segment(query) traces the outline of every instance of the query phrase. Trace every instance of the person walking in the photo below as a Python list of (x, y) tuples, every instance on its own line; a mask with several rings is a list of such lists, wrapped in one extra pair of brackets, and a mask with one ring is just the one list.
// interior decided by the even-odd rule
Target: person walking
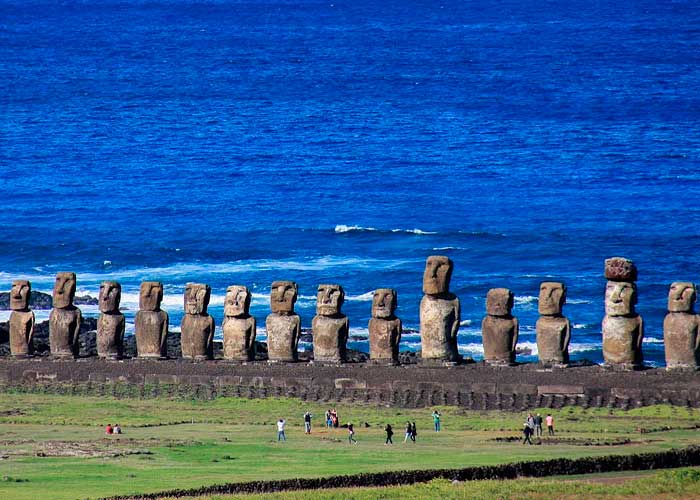
[(550, 436), (554, 436), (554, 433), (553, 418), (551, 414), (547, 414), (546, 419), (545, 417), (545, 422), (548, 429), (548, 435)]
[(310, 412), (307, 411), (304, 415), (305, 434), (310, 434), (311, 432), (311, 420), (312, 416)]
[(332, 425), (331, 414), (330, 409), (325, 411), (325, 419), (327, 428), (330, 428)]
[(433, 419), (435, 432), (440, 432), (441, 428), (440, 421), (441, 414), (439, 411), (435, 410), (432, 415)]
[(284, 419), (279, 419), (277, 423), (277, 439), (278, 443), (281, 439), (282, 440), (286, 442), (285, 428), (286, 422)]
[(535, 417), (534, 416), (535, 432), (535, 436), (541, 438), (543, 434), (542, 423), (543, 423), (543, 419), (540, 413), (537, 413)]
[(354, 427), (352, 423), (348, 423), (348, 431), (349, 435), (348, 436), (348, 440), (349, 444), (352, 443), (357, 444), (357, 440), (355, 440), (354, 435), (355, 434)]
[(391, 425), (387, 424), (385, 428), (386, 436), (385, 445), (393, 445), (393, 442), (392, 437), (394, 433)]
[(531, 436), (533, 431), (529, 424), (526, 421), (523, 425), (523, 440), (522, 444), (528, 443), (531, 445), (533, 444), (531, 440)]
[(532, 432), (531, 433), (531, 434), (534, 433), (535, 426), (535, 422), (534, 417), (531, 413), (528, 413), (528, 416), (526, 422), (527, 424), (530, 428)]
[(414, 442), (416, 442), (417, 431), (415, 422), (412, 422), (411, 427), (411, 440)]
[(410, 439), (412, 438), (412, 429), (411, 422), (407, 421), (406, 423), (405, 430), (405, 434), (404, 443), (405, 443)]

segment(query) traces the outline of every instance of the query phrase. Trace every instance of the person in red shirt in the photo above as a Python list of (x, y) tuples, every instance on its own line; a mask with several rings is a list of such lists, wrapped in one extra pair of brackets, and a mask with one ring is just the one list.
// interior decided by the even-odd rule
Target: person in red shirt
[(107, 424), (107, 426), (105, 428), (105, 434), (110, 435), (113, 433), (113, 429), (111, 425), (112, 424)]

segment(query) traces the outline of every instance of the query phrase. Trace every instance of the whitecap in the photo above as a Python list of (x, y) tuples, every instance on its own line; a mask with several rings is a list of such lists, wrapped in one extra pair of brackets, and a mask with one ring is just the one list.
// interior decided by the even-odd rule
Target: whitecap
[(514, 303), (518, 305), (529, 304), (533, 303), (538, 301), (538, 297), (534, 296), (515, 296), (514, 301)]
[(372, 301), (374, 295), (374, 291), (369, 291), (367, 292), (359, 295), (353, 296), (347, 296), (346, 295), (345, 300), (350, 301), (362, 301), (366, 302), (368, 301)]
[(664, 341), (662, 338), (646, 337), (643, 338), (643, 343), (652, 343), (654, 344), (659, 343), (663, 343)]
[(350, 226), (342, 224), (336, 225), (334, 231), (337, 233), (344, 233), (354, 231), (377, 231), (377, 229), (372, 227), (365, 227), (354, 225)]
[(460, 323), (460, 326), (470, 326), (472, 324), (472, 320), (468, 319), (464, 320), (463, 319)]

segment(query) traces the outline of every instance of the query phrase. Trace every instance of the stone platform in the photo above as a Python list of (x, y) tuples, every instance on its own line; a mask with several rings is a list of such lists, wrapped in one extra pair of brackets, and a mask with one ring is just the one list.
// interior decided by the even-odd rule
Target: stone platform
[(664, 403), (680, 406), (700, 407), (700, 372), (669, 372), (663, 369), (650, 369), (633, 372), (614, 372), (597, 365), (545, 370), (535, 363), (508, 367), (488, 366), (482, 363), (446, 367), (396, 366), (378, 366), (365, 363), (351, 363), (338, 366), (324, 366), (310, 363), (270, 364), (263, 362), (235, 364), (221, 360), (198, 362), (182, 360), (137, 360), (106, 361), (93, 358), (68, 360), (0, 358), (0, 386), (46, 391), (98, 395), (119, 395), (125, 386), (131, 388), (130, 394), (142, 397), (191, 394), (204, 398), (227, 396), (252, 398), (275, 397), (295, 397), (310, 401), (345, 401), (399, 407), (423, 407), (435, 405), (453, 405), (475, 410), (490, 409), (521, 411), (536, 407), (560, 408), (566, 406), (629, 408)]

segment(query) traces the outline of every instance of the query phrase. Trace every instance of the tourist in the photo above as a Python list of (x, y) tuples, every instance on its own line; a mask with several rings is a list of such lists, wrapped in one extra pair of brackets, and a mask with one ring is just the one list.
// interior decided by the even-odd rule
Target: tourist
[(331, 411), (329, 408), (325, 413), (325, 419), (327, 428), (329, 428), (332, 426)]
[(435, 432), (440, 432), (441, 429), (440, 420), (441, 413), (439, 411), (435, 410), (432, 415), (434, 424)]
[(354, 432), (354, 427), (352, 423), (348, 423), (348, 431), (349, 435), (348, 436), (348, 440), (349, 444), (352, 443), (357, 444), (357, 442), (354, 437), (355, 431)]
[(392, 438), (393, 434), (394, 433), (391, 425), (387, 424), (385, 428), (386, 436), (385, 445), (393, 445), (393, 442)]
[(524, 436), (522, 444), (528, 443), (531, 445), (533, 444), (530, 438), (532, 434), (533, 431), (527, 421), (523, 425), (523, 436)]
[(304, 415), (305, 434), (310, 434), (311, 432), (311, 421), (312, 415), (311, 413), (307, 411)]
[(540, 413), (536, 413), (538, 414), (534, 417), (535, 431), (535, 436), (538, 437), (542, 437), (543, 433), (542, 424), (543, 420)]
[(338, 428), (339, 426), (339, 422), (337, 410), (335, 408), (331, 410), (331, 416), (332, 424), (334, 428)]
[(113, 428), (113, 434), (122, 434), (122, 432), (121, 428), (117, 422)]
[(404, 443), (406, 443), (410, 438), (411, 440), (412, 433), (412, 429), (411, 422), (407, 421), (406, 423), (405, 430), (405, 434)]
[(554, 436), (554, 433), (553, 418), (551, 414), (547, 414), (546, 419), (545, 417), (545, 422), (548, 429), (548, 435), (550, 436)]
[(531, 431), (531, 435), (534, 431), (535, 427), (535, 420), (533, 415), (531, 414), (533, 413), (528, 413), (528, 416), (526, 422), (532, 432)]
[(278, 443), (281, 439), (282, 440), (286, 442), (285, 428), (286, 422), (284, 419), (279, 419), (277, 423), (277, 428), (278, 432), (277, 439)]
[(111, 424), (107, 424), (105, 428), (105, 434), (109, 435), (113, 434), (113, 428)]
[(417, 431), (416, 428), (416, 423), (414, 422), (412, 422), (411, 427), (411, 440), (414, 442), (416, 442)]

